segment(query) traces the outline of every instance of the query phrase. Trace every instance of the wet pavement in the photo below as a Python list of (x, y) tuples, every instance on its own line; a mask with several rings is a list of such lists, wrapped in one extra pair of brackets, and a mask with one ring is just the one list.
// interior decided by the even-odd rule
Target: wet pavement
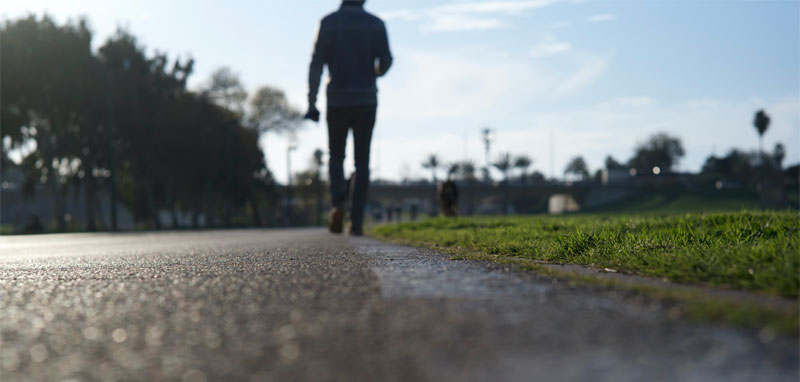
[(119, 234), (75, 234), (0, 238), (0, 381), (325, 381), (358, 380), (401, 381), (574, 381), (796, 381), (798, 377), (798, 340), (769, 333), (693, 323), (670, 317), (667, 307), (613, 291), (571, 286), (546, 277), (482, 263), (449, 260), (441, 254), (360, 238), (334, 237), (319, 229)]

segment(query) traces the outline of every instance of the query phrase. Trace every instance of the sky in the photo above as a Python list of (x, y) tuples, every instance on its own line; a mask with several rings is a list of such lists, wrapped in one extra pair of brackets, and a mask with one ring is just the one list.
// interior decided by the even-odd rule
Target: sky
[[(373, 139), (372, 178), (396, 180), (431, 176), (421, 165), (426, 156), (436, 152), (445, 163), (470, 159), (481, 167), (486, 161), (480, 130), (488, 127), (494, 131), (490, 159), (504, 152), (533, 158), (533, 168), (549, 176), (562, 176), (566, 162), (580, 154), (594, 171), (602, 166), (608, 154), (623, 162), (632, 156), (635, 145), (654, 133), (664, 131), (681, 138), (686, 152), (677, 170), (698, 171), (709, 154), (723, 155), (733, 147), (756, 151), (759, 139), (752, 123), (754, 112), (763, 107), (773, 120), (764, 138), (764, 147), (771, 150), (778, 141), (787, 146), (787, 163), (800, 162), (800, 1), (646, 1), (536, 0), (496, 1), (368, 0), (365, 8), (385, 20), (395, 61), (389, 73), (379, 80), (379, 111)], [(196, 89), (204, 86), (213, 70), (226, 65), (238, 73), (250, 92), (265, 84), (285, 90), (292, 105), (305, 111), (308, 65), (319, 19), (339, 7), (339, 0), (124, 0), (0, 0), (0, 17), (7, 19), (46, 12), (61, 22), (85, 15), (95, 33), (93, 45), (99, 46), (121, 26), (131, 31), (151, 53), (157, 50), (179, 58), (193, 57), (197, 64), (188, 86)], [(326, 125), (305, 122), (298, 134), (299, 148), (292, 155), (293, 172), (309, 166), (315, 148), (327, 148)], [(269, 133), (261, 139), (268, 165), (279, 181), (285, 181), (288, 137)], [(324, 110), (324, 89), (320, 89), (319, 109)], [(352, 169), (350, 144), (346, 165)]]

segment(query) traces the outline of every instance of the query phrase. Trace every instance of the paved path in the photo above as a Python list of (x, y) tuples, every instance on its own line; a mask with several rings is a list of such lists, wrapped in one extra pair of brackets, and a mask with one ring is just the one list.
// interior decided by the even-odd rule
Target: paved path
[(451, 261), (439, 254), (362, 239), (333, 237), (320, 230), (245, 230), (229, 231), (138, 234), (82, 234), (0, 238), (0, 381), (272, 381), (505, 381), (527, 380), (558, 381), (796, 381), (798, 377), (798, 339), (672, 320), (663, 307), (614, 292), (571, 287), (543, 277), (479, 263)]

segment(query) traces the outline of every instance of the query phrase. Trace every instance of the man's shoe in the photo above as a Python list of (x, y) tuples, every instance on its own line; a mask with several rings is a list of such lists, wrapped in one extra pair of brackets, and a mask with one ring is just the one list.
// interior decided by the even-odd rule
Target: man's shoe
[(357, 227), (351, 224), (348, 231), (351, 236), (363, 236), (363, 230), (361, 227)]
[(339, 234), (343, 232), (344, 209), (333, 207), (330, 213), (329, 229), (330, 233)]

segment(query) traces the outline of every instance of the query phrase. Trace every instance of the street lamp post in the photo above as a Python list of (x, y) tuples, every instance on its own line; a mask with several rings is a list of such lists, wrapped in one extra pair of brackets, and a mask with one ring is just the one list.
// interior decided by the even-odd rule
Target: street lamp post
[(316, 196), (317, 202), (316, 206), (317, 224), (321, 226), (323, 225), (322, 209), (323, 197), (323, 191), (321, 181), (321, 173), (323, 165), (323, 159), (324, 153), (321, 149), (317, 149), (314, 153), (314, 158), (316, 169), (314, 183), (315, 181)]
[(484, 172), (484, 180), (488, 182), (490, 179), (490, 170), (491, 166), (490, 159), (490, 146), (494, 138), (494, 131), (490, 128), (487, 127), (482, 130), (483, 139), (485, 146), (485, 154), (486, 166)]
[(291, 225), (292, 221), (291, 217), (292, 215), (292, 184), (291, 161), (291, 152), (297, 149), (297, 139), (295, 133), (290, 133), (288, 140), (287, 151), (287, 188), (286, 211), (286, 215), (287, 225)]

